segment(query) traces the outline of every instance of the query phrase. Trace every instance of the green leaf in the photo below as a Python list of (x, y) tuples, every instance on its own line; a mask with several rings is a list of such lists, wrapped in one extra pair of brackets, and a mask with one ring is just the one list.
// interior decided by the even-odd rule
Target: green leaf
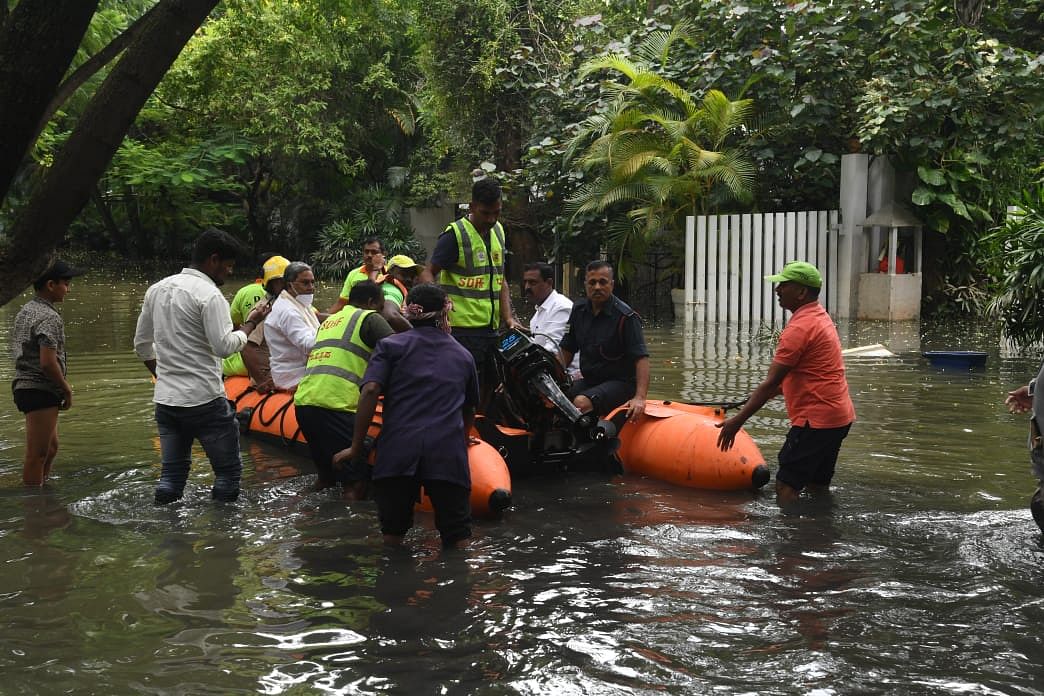
[(953, 194), (947, 193), (939, 194), (938, 198), (945, 203), (958, 215), (970, 221), (973, 220), (965, 204)]
[(804, 158), (812, 162), (820, 161), (819, 160), (824, 152), (821, 149), (815, 148), (810, 148), (803, 153)]
[(930, 189), (923, 187), (919, 187), (914, 190), (911, 196), (912, 201), (915, 205), (922, 206), (929, 205), (935, 198), (935, 194)]
[(922, 181), (931, 185), (938, 186), (946, 185), (946, 179), (943, 170), (931, 169), (921, 166), (920, 165), (917, 169), (918, 174)]

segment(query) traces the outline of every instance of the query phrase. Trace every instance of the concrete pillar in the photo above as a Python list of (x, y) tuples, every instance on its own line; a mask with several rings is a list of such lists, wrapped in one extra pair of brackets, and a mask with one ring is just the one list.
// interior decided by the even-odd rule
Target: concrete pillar
[(456, 219), (456, 207), (450, 203), (442, 207), (430, 208), (410, 208), (408, 212), (410, 224), (418, 241), (423, 245), (427, 253), (428, 260), (434, 249), (437, 238), (448, 225)]
[(865, 264), (863, 249), (865, 245), (862, 229), (855, 226), (868, 216), (867, 200), (869, 163), (869, 156), (865, 154), (846, 154), (841, 159), (840, 201), (841, 219), (841, 228), (839, 233), (838, 276), (837, 280), (838, 300), (835, 318), (848, 318), (854, 316), (857, 303), (858, 278)]

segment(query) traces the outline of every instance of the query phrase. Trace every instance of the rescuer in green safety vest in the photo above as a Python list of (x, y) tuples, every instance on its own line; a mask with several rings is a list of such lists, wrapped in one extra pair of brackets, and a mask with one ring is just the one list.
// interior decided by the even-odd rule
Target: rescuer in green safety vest
[(496, 180), (486, 177), (474, 182), (468, 216), (452, 222), (439, 237), (426, 272), (447, 294), (453, 304), (450, 316), (453, 337), (472, 354), (476, 364), (480, 388), (480, 412), (485, 412), (497, 383), (495, 356), (498, 328), (514, 328), (517, 324), (513, 314), (508, 285), (504, 280), (505, 253), (506, 249), (504, 229), (498, 220), (502, 208), (501, 189)]
[(365, 495), (369, 474), (369, 465), (350, 465), (335, 471), (332, 464), (334, 454), (350, 446), (354, 432), (355, 414), (359, 399), (361, 381), (371, 354), (378, 341), (395, 332), (378, 312), (384, 301), (381, 289), (372, 281), (366, 280), (355, 284), (349, 291), (349, 304), (340, 311), (330, 316), (320, 325), (314, 346), (309, 354), (304, 375), (293, 397), (298, 424), (307, 442), (318, 473), (316, 488), (320, 490), (342, 483), (345, 499), (358, 499)]

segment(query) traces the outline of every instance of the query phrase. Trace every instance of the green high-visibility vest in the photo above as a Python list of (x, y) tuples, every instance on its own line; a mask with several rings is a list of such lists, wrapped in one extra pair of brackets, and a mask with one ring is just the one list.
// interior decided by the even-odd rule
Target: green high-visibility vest
[(366, 317), (373, 312), (348, 305), (322, 323), (317, 333), (316, 342), (309, 355), (304, 376), (298, 386), (294, 398), (295, 404), (320, 407), (335, 411), (354, 412), (358, 405), (361, 384), (373, 347), (366, 345), (361, 338), (361, 327)]
[(450, 224), (445, 231), (453, 230), (457, 243), (458, 255), (455, 264), (440, 271), (438, 283), (449, 296), (453, 303), (450, 318), (451, 326), (466, 328), (498, 328), (500, 323), (500, 294), (503, 284), (504, 253), (505, 245), (504, 228), (499, 222), (494, 225), (490, 233), (488, 252), (484, 241), (467, 218), (462, 218)]

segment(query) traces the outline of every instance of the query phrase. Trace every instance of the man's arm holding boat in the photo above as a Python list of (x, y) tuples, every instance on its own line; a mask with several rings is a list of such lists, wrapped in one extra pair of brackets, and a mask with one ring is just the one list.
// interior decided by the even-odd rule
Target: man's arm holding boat
[(759, 410), (771, 399), (781, 394), (783, 380), (793, 367), (774, 361), (770, 366), (766, 377), (751, 394), (747, 401), (737, 414), (716, 426), (721, 429), (717, 441), (719, 448), (723, 451), (727, 451), (732, 448), (736, 435), (746, 421)]

